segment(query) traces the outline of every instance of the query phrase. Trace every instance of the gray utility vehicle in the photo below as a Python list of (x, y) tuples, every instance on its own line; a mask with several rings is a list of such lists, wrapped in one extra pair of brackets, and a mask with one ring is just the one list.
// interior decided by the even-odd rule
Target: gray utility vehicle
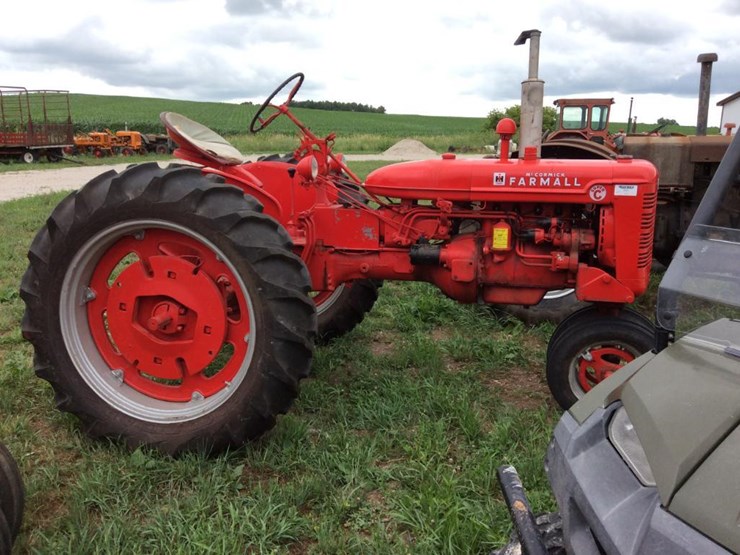
[(740, 278), (740, 141), (736, 139), (730, 146), (660, 284), (656, 312), (656, 349), (642, 355), (599, 384), (567, 411), (556, 426), (544, 465), (561, 514), (534, 518), (514, 467), (501, 467), (497, 473), (515, 524), (516, 536), (500, 553), (555, 553), (563, 551), (574, 554), (706, 554), (740, 552)]

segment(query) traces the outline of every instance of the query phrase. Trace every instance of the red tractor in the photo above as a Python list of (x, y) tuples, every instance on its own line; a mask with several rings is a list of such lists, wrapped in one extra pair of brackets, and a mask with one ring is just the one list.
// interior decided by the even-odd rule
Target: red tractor
[(315, 339), (326, 340), (352, 330), (373, 306), (381, 280), (418, 280), (433, 283), (445, 294), (464, 303), (536, 305), (548, 290), (574, 287), (580, 300), (594, 303), (566, 319), (555, 331), (548, 352), (547, 380), (557, 400), (565, 407), (621, 365), (653, 347), (653, 324), (625, 306), (648, 287), (658, 179), (654, 166), (642, 160), (540, 160), (531, 148), (519, 159), (510, 159), (507, 150), (516, 125), (509, 119), (498, 125), (502, 140), (501, 159), (458, 159), (452, 153), (433, 160), (395, 164), (376, 170), (362, 183), (332, 148), (335, 136), (317, 137), (290, 112), (289, 104), (305, 78), (297, 73), (281, 84), (257, 111), (249, 127), (255, 134), (283, 115), (300, 128), (301, 142), (289, 158), (269, 157), (249, 164), (226, 140), (204, 126), (171, 112), (161, 116), (180, 158), (196, 164), (164, 168), (148, 163), (99, 176), (61, 202), (33, 241), (21, 290), (26, 306), (22, 333), (34, 344), (36, 373), (53, 386), (59, 408), (77, 415), (90, 435), (121, 437), (130, 445), (149, 445), (170, 453), (202, 449), (215, 451), (244, 443), (271, 428), (297, 395), (299, 381), (309, 373)]

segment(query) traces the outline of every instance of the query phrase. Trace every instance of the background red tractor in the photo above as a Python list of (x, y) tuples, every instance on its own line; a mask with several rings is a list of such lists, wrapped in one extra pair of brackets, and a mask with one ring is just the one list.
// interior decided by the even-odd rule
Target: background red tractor
[(297, 73), (281, 84), (256, 112), (249, 129), (258, 133), (281, 115), (290, 118), (301, 131), (300, 143), (290, 157), (269, 157), (251, 164), (219, 134), (174, 112), (161, 115), (180, 158), (199, 165), (162, 168), (153, 163), (101, 175), (61, 202), (32, 243), (21, 292), (27, 308), (23, 323), (24, 336), (34, 343), (36, 372), (54, 387), (59, 408), (77, 414), (90, 435), (123, 437), (130, 445), (146, 444), (170, 453), (194, 449), (220, 450), (256, 437), (273, 426), (277, 415), (286, 411), (298, 392), (298, 382), (309, 373), (314, 342), (344, 334), (359, 323), (375, 302), (380, 279), (417, 280), (433, 283), (445, 294), (464, 303), (536, 305), (548, 290), (571, 287), (591, 306), (570, 316), (555, 331), (548, 350), (547, 379), (555, 398), (565, 407), (628, 360), (653, 347), (653, 326), (626, 306), (648, 287), (658, 177), (652, 164), (638, 160), (540, 160), (531, 148), (519, 159), (509, 158), (509, 141), (516, 128), (510, 119), (500, 123), (501, 159), (457, 159), (452, 153), (433, 160), (395, 164), (376, 170), (362, 183), (332, 148), (335, 136), (316, 137), (288, 108), (305, 77)]

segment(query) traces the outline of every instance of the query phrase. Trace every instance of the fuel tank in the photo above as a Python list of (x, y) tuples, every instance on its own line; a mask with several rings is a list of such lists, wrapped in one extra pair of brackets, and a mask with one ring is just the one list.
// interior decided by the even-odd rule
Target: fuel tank
[(615, 185), (626, 186), (618, 190), (625, 194), (634, 194), (630, 187), (640, 186), (641, 192), (653, 192), (657, 183), (657, 171), (649, 161), (626, 158), (607, 160), (510, 159), (504, 161), (493, 159), (458, 159), (448, 154), (441, 159), (407, 162), (382, 167), (368, 175), (364, 185), (368, 192), (375, 195), (403, 199), (428, 200), (444, 199), (452, 201), (579, 202), (589, 203), (605, 201), (613, 194)]

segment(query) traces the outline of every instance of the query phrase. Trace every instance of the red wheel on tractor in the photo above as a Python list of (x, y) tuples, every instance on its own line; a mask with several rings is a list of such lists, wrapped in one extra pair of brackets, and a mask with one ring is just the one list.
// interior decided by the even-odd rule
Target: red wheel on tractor
[(99, 148), (94, 148), (92, 153), (94, 157), (99, 158), (106, 156), (106, 155), (105, 151)]
[(652, 322), (634, 310), (623, 308), (616, 315), (601, 312), (593, 305), (577, 311), (566, 318), (558, 325), (549, 342), (547, 351), (546, 372), (547, 382), (553, 396), (563, 409), (567, 409), (597, 384), (643, 353), (651, 350), (655, 343), (655, 329)]
[(23, 324), (24, 336), (34, 342), (36, 373), (54, 387), (60, 409), (77, 414), (89, 435), (123, 438), (130, 446), (149, 445), (171, 454), (189, 450), (219, 451), (257, 437), (274, 425), (277, 415), (287, 410), (298, 392), (298, 382), (309, 373), (316, 325), (315, 308), (308, 295), (310, 278), (303, 262), (293, 254), (288, 233), (273, 219), (260, 213), (261, 205), (234, 187), (226, 186), (190, 167), (162, 169), (156, 164), (140, 164), (122, 173), (106, 172), (63, 201), (33, 242), (29, 256), (31, 263), (21, 285), (26, 308)]

